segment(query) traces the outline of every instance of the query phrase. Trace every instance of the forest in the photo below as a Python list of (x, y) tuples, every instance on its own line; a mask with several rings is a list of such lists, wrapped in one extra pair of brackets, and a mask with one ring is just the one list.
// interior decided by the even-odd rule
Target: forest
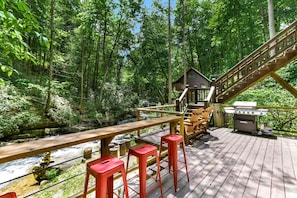
[[(0, 0), (0, 84), (0, 139), (19, 134), (26, 130), (50, 127), (67, 127), (82, 123), (99, 126), (112, 124), (135, 117), (135, 108), (157, 104), (172, 103), (178, 95), (168, 86), (183, 74), (186, 69), (193, 67), (210, 79), (217, 78), (254, 50), (269, 39), (269, 26), (267, 1), (259, 0), (186, 0), (180, 1), (138, 0)], [(248, 99), (256, 101), (261, 105), (280, 106), (296, 106), (296, 100), (269, 77), (237, 98), (242, 101)], [(296, 20), (297, 12), (297, 1), (287, 0), (273, 0), (275, 29), (276, 33)], [(291, 84), (296, 87), (297, 66), (296, 60), (278, 73)]]

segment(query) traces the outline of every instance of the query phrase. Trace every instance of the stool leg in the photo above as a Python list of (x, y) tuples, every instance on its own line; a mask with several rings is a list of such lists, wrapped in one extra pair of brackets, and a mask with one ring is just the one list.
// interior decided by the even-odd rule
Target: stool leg
[(127, 159), (126, 168), (127, 172), (126, 170), (126, 175), (127, 177), (129, 163), (130, 155), (130, 151), (128, 151)]
[(128, 186), (127, 182), (126, 173), (124, 167), (123, 167), (121, 172), (122, 176), (123, 183), (124, 187), (124, 190), (126, 198), (129, 198), (128, 190)]
[(128, 153), (126, 167), (126, 171), (124, 171), (123, 180), (125, 176), (126, 185), (126, 187), (124, 182), (124, 188), (126, 195), (127, 198), (128, 196), (128, 190), (127, 186), (128, 188), (127, 177), (128, 172), (129, 168), (128, 170), (129, 164), (130, 155), (130, 151), (129, 149)]
[(182, 144), (184, 157), (184, 160), (186, 171), (188, 181), (189, 183), (189, 179), (188, 170), (186, 156), (185, 147), (185, 143), (183, 140)]
[(146, 171), (147, 163), (146, 158), (144, 159), (140, 159), (139, 162), (139, 175), (140, 181), (139, 179), (140, 185), (140, 198), (145, 198), (146, 196)]
[(174, 162), (172, 152), (173, 154), (173, 148), (171, 147), (173, 147), (172, 143), (168, 143), (168, 164), (169, 174), (171, 171), (171, 166), (173, 169), (173, 164)]
[(106, 197), (107, 182), (100, 182), (102, 181), (98, 178), (96, 178), (96, 198), (102, 198)]
[(170, 149), (171, 151), (172, 161), (173, 169), (174, 181), (175, 193), (177, 190), (177, 173), (178, 171), (177, 164), (178, 166), (177, 161), (177, 146), (179, 146), (175, 144), (173, 145), (172, 145)]
[(84, 187), (84, 191), (83, 198), (86, 198), (88, 189), (88, 184), (89, 178), (89, 174), (87, 171), (86, 175)]
[(158, 156), (156, 156), (156, 161), (157, 169), (158, 175), (157, 173), (158, 176), (160, 189), (161, 197), (163, 198), (162, 184), (160, 170), (160, 161)]
[(162, 149), (163, 142), (161, 137), (160, 147), (159, 148), (160, 157), (161, 157)]
[(164, 142), (162, 138), (161, 139), (159, 152), (160, 154), (159, 158), (160, 156), (160, 160), (161, 158), (162, 149)]
[(108, 177), (107, 182), (107, 186), (108, 192), (107, 190), (108, 196), (110, 198), (114, 197), (113, 196), (113, 176), (109, 176), (111, 177)]

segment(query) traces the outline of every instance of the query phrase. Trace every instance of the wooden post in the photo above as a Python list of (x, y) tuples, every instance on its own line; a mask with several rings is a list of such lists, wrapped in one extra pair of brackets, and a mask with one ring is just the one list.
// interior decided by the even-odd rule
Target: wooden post
[(214, 94), (212, 94), (211, 102), (214, 103), (216, 102), (216, 92), (217, 94), (216, 85), (216, 79), (214, 78), (212, 78), (211, 85), (211, 87), (215, 87)]
[(119, 142), (120, 156), (124, 156), (125, 155), (127, 150), (126, 149), (126, 142), (123, 140), (122, 140)]
[(119, 156), (119, 151), (118, 153), (119, 148), (120, 147), (117, 146), (113, 147), (109, 149), (110, 151), (110, 155), (111, 155), (118, 158)]
[(180, 124), (180, 135), (184, 136), (184, 115), (185, 114), (181, 115)]
[(128, 151), (131, 146), (131, 140), (129, 139), (126, 139), (122, 140), (126, 142), (125, 143), (126, 151)]
[(195, 92), (194, 90), (195, 96), (195, 104), (199, 103), (198, 102), (198, 88), (196, 84), (194, 87)]
[[(137, 121), (140, 121), (140, 110), (137, 110), (137, 116), (136, 114), (137, 117)], [(140, 137), (140, 130), (137, 130), (137, 136)]]
[(188, 90), (185, 97), (186, 97), (187, 105), (189, 102), (189, 93), (190, 93), (189, 89), (189, 85), (187, 83), (186, 87)]
[(176, 102), (175, 111), (180, 112), (180, 103), (179, 99), (176, 99)]
[(223, 127), (224, 125), (224, 118), (222, 110), (222, 104), (220, 103), (214, 103), (212, 104), (213, 108), (213, 112), (214, 124), (216, 127)]
[(84, 159), (91, 159), (92, 157), (92, 148), (90, 147), (88, 147), (83, 150), (83, 155)]
[(114, 137), (114, 136), (112, 137), (101, 139), (101, 157), (104, 156), (108, 155), (110, 154), (109, 145)]

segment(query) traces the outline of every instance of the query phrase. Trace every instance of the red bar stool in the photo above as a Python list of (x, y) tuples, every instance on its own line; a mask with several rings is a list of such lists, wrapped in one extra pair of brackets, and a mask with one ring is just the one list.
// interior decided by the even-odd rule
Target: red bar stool
[(90, 174), (94, 177), (96, 178), (96, 198), (105, 198), (106, 196), (106, 190), (108, 187), (108, 198), (113, 197), (113, 175), (116, 173), (121, 172), (123, 181), (125, 194), (127, 198), (129, 197), (128, 192), (128, 187), (126, 177), (126, 173), (124, 167), (124, 162), (121, 160), (113, 156), (105, 156), (101, 158), (87, 163), (86, 177), (85, 180), (84, 193), (83, 197), (85, 198), (87, 194), (88, 185), (89, 177)]
[(0, 195), (0, 198), (17, 198), (16, 193), (14, 192), (9, 192), (3, 195)]
[[(129, 186), (133, 191), (140, 195), (140, 198), (145, 198), (148, 193), (152, 192), (155, 188), (159, 187), (160, 189), (161, 195), (163, 198), (162, 186), (160, 172), (160, 163), (158, 155), (158, 148), (149, 144), (140, 144), (133, 147), (130, 147), (128, 152), (127, 165), (127, 171), (128, 169), (130, 155), (134, 156), (138, 158), (139, 168), (139, 175), (138, 173), (139, 179), (139, 183), (140, 189), (138, 193), (135, 189), (133, 189)], [(153, 186), (147, 193), (146, 189), (147, 169), (147, 160), (149, 156), (154, 156), (156, 157), (156, 161), (157, 171), (156, 181), (159, 181), (157, 185)], [(130, 178), (131, 179), (135, 177)]]
[(185, 167), (186, 169), (186, 173), (188, 181), (189, 183), (189, 178), (187, 164), (186, 158), (185, 147), (184, 137), (180, 135), (176, 134), (169, 134), (161, 137), (160, 149), (160, 153), (161, 153), (163, 144), (166, 143), (168, 144), (168, 163), (169, 173), (171, 169), (171, 165), (173, 168), (174, 181), (175, 193), (177, 190), (177, 181), (178, 163), (178, 147), (182, 142), (182, 147), (184, 158), (184, 165), (183, 167), (179, 167), (181, 168)]

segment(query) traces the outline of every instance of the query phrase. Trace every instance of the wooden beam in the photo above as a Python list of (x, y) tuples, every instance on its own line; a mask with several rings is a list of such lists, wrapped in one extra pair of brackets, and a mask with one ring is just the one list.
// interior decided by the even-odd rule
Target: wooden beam
[(284, 80), (277, 74), (275, 72), (271, 72), (270, 75), (272, 78), (284, 88), (288, 90), (296, 99), (297, 97), (297, 90)]

